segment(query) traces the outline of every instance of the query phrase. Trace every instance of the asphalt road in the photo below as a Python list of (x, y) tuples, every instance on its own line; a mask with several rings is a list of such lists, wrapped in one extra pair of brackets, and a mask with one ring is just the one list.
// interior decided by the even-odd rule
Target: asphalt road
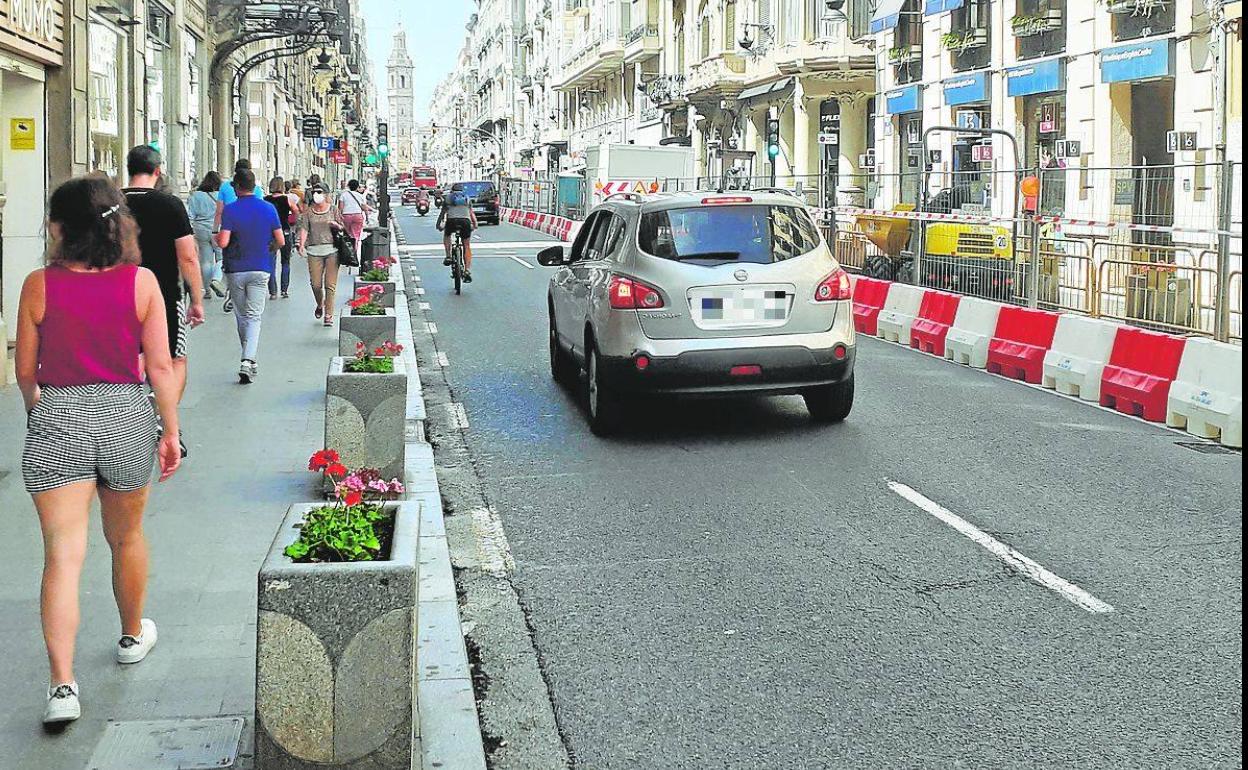
[[(466, 408), (468, 445), (510, 542), (515, 575), (568, 747), (584, 768), (1239, 767), (1242, 754), (1242, 455), (1194, 452), (1181, 435), (878, 341), (860, 338), (857, 407), (843, 426), (815, 427), (797, 397), (645, 405), (623, 436), (604, 441), (589, 434), (579, 398), (552, 382), (546, 362), (545, 269), (535, 267), (533, 245), (480, 250), (472, 284), (457, 298), (437, 257), (416, 256), (455, 399)], [(1007, 545), (1068, 583), (1031, 579), (990, 552), (991, 541)], [(398, 211), (409, 244), (434, 243), (433, 220)], [(479, 230), (482, 243), (550, 240), (513, 225)], [(1072, 600), (1071, 583), (1113, 611), (1092, 612)], [(924, 496), (905, 499), (898, 483)]]

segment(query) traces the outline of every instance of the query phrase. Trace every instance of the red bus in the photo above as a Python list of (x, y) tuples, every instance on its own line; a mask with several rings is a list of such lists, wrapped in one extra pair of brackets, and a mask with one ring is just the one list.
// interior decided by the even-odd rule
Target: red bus
[(431, 166), (416, 166), (412, 168), (411, 177), (411, 185), (423, 188), (432, 188), (437, 187), (438, 183), (436, 169)]

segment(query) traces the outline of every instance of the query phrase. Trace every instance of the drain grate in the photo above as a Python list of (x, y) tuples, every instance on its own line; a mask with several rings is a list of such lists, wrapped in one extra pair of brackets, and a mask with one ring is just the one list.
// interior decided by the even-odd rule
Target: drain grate
[(1181, 441), (1175, 443), (1179, 446), (1204, 454), (1239, 454), (1237, 450), (1222, 445), (1203, 442), (1191, 442)]
[(231, 767), (236, 759), (244, 722), (243, 717), (109, 722), (87, 766), (87, 770), (211, 770)]

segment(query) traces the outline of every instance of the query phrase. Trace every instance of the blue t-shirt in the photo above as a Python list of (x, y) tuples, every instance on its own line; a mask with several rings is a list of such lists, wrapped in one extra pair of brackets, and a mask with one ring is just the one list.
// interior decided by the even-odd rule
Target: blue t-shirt
[[(218, 198), (224, 205), (228, 205), (238, 200), (238, 196), (234, 188), (232, 181), (224, 181), (218, 193)], [(262, 197), (259, 193), (259, 185), (252, 192), (257, 197)]]
[(251, 196), (244, 196), (224, 207), (220, 229), (230, 231), (231, 242), (237, 240), (240, 247), (237, 256), (231, 257), (228, 251), (223, 270), (229, 273), (256, 271), (271, 273), (273, 269), (273, 258), (269, 248), (275, 230), (281, 230), (282, 226), (276, 208), (264, 199)]

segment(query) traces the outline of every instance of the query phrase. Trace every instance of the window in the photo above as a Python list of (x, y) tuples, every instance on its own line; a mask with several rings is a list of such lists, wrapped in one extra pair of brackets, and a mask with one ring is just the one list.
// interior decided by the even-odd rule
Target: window
[(798, 206), (722, 205), (674, 209), (644, 214), (640, 224), (639, 242), (642, 250), (656, 257), (704, 265), (739, 263), (770, 264), (806, 254), (818, 248), (820, 241), (819, 231), (804, 208)]
[(736, 0), (728, 0), (724, 6), (723, 17), (722, 47), (725, 52), (731, 53), (734, 49), (737, 40), (736, 25)]
[(1017, 44), (1017, 57), (1023, 60), (1060, 53), (1066, 50), (1067, 26), (1067, 0), (1019, 0), (1016, 14), (1011, 20), (1010, 25)]
[(595, 212), (590, 214), (589, 218), (585, 221), (572, 245), (570, 252), (570, 261), (573, 262), (579, 261), (585, 258), (587, 247), (597, 225), (606, 214), (605, 212)]
[(1177, 0), (1105, 0), (1105, 6), (1112, 16), (1113, 35), (1116, 42), (1170, 33), (1175, 30), (1176, 16), (1175, 5)]
[(942, 42), (951, 53), (954, 71), (964, 71), (983, 68), (989, 66), (991, 53), (991, 25), (989, 0), (968, 0), (960, 7), (952, 12), (952, 31), (943, 36)]
[(898, 84), (906, 84), (922, 80), (922, 65), (923, 19), (919, 0), (906, 0), (900, 13), (898, 22), (894, 32), (894, 46), (888, 53), (889, 60), (895, 67), (895, 79)]

